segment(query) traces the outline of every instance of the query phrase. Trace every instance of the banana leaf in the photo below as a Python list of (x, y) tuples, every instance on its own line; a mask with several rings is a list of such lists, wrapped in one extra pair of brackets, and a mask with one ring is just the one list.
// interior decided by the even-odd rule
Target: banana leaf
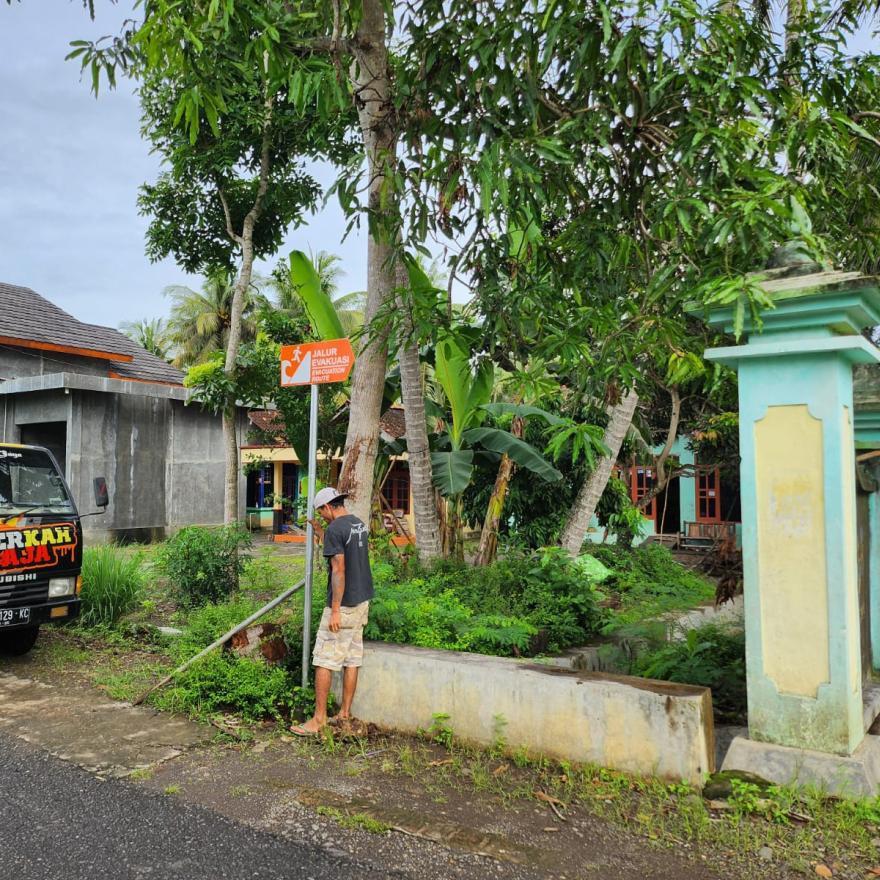
[(342, 338), (346, 336), (335, 308), (329, 296), (322, 289), (317, 271), (308, 256), (300, 251), (294, 250), (289, 254), (290, 274), (291, 281), (304, 305), (305, 310), (314, 329), (323, 340)]
[(454, 449), (449, 451), (436, 451), (431, 453), (432, 469), (434, 482), (444, 496), (450, 496), (457, 495), (465, 490), (470, 483), (473, 470), (474, 451), (470, 450)]
[(518, 465), (529, 470), (547, 482), (555, 482), (562, 478), (562, 473), (555, 468), (532, 446), (528, 443), (515, 437), (509, 432), (493, 428), (473, 428), (464, 432), (463, 440), (469, 444), (479, 444), (494, 452), (505, 453)]

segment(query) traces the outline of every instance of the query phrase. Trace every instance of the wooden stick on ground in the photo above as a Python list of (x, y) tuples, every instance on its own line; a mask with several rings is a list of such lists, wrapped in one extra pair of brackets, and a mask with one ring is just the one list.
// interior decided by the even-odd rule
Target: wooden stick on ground
[(249, 626), (296, 592), (305, 585), (305, 578), (294, 586), (288, 589), (254, 613), (244, 621), (238, 624), (190, 659), (179, 666), (168, 675), (143, 693), (133, 701), (132, 705), (136, 706), (141, 705), (150, 694), (162, 687), (194, 663), (227, 641), (240, 631)]

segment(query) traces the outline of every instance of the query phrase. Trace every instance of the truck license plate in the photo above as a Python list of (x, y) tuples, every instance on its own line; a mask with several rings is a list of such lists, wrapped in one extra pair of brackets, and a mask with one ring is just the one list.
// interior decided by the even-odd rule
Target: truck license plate
[(16, 608), (14, 609), (0, 609), (0, 627), (30, 623), (30, 608)]

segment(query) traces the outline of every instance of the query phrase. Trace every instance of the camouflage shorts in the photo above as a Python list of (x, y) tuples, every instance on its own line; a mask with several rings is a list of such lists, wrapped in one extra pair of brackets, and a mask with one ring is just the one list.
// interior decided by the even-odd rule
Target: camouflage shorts
[(314, 666), (338, 671), (345, 667), (360, 667), (363, 662), (363, 630), (368, 620), (369, 600), (354, 607), (341, 607), (341, 628), (335, 633), (330, 631), (329, 624), (331, 609), (325, 607), (316, 637), (312, 661)]

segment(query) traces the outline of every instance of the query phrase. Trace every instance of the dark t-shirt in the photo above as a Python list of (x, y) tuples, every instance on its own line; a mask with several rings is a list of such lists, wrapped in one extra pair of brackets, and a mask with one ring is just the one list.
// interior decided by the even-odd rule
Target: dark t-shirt
[(327, 559), (328, 569), (327, 608), (332, 606), (332, 576), (331, 557), (344, 553), (345, 565), (345, 588), (341, 604), (347, 607), (352, 607), (371, 599), (374, 594), (372, 577), (369, 563), (368, 536), (367, 526), (356, 516), (349, 514), (330, 521), (325, 531), (323, 546), (323, 555)]

